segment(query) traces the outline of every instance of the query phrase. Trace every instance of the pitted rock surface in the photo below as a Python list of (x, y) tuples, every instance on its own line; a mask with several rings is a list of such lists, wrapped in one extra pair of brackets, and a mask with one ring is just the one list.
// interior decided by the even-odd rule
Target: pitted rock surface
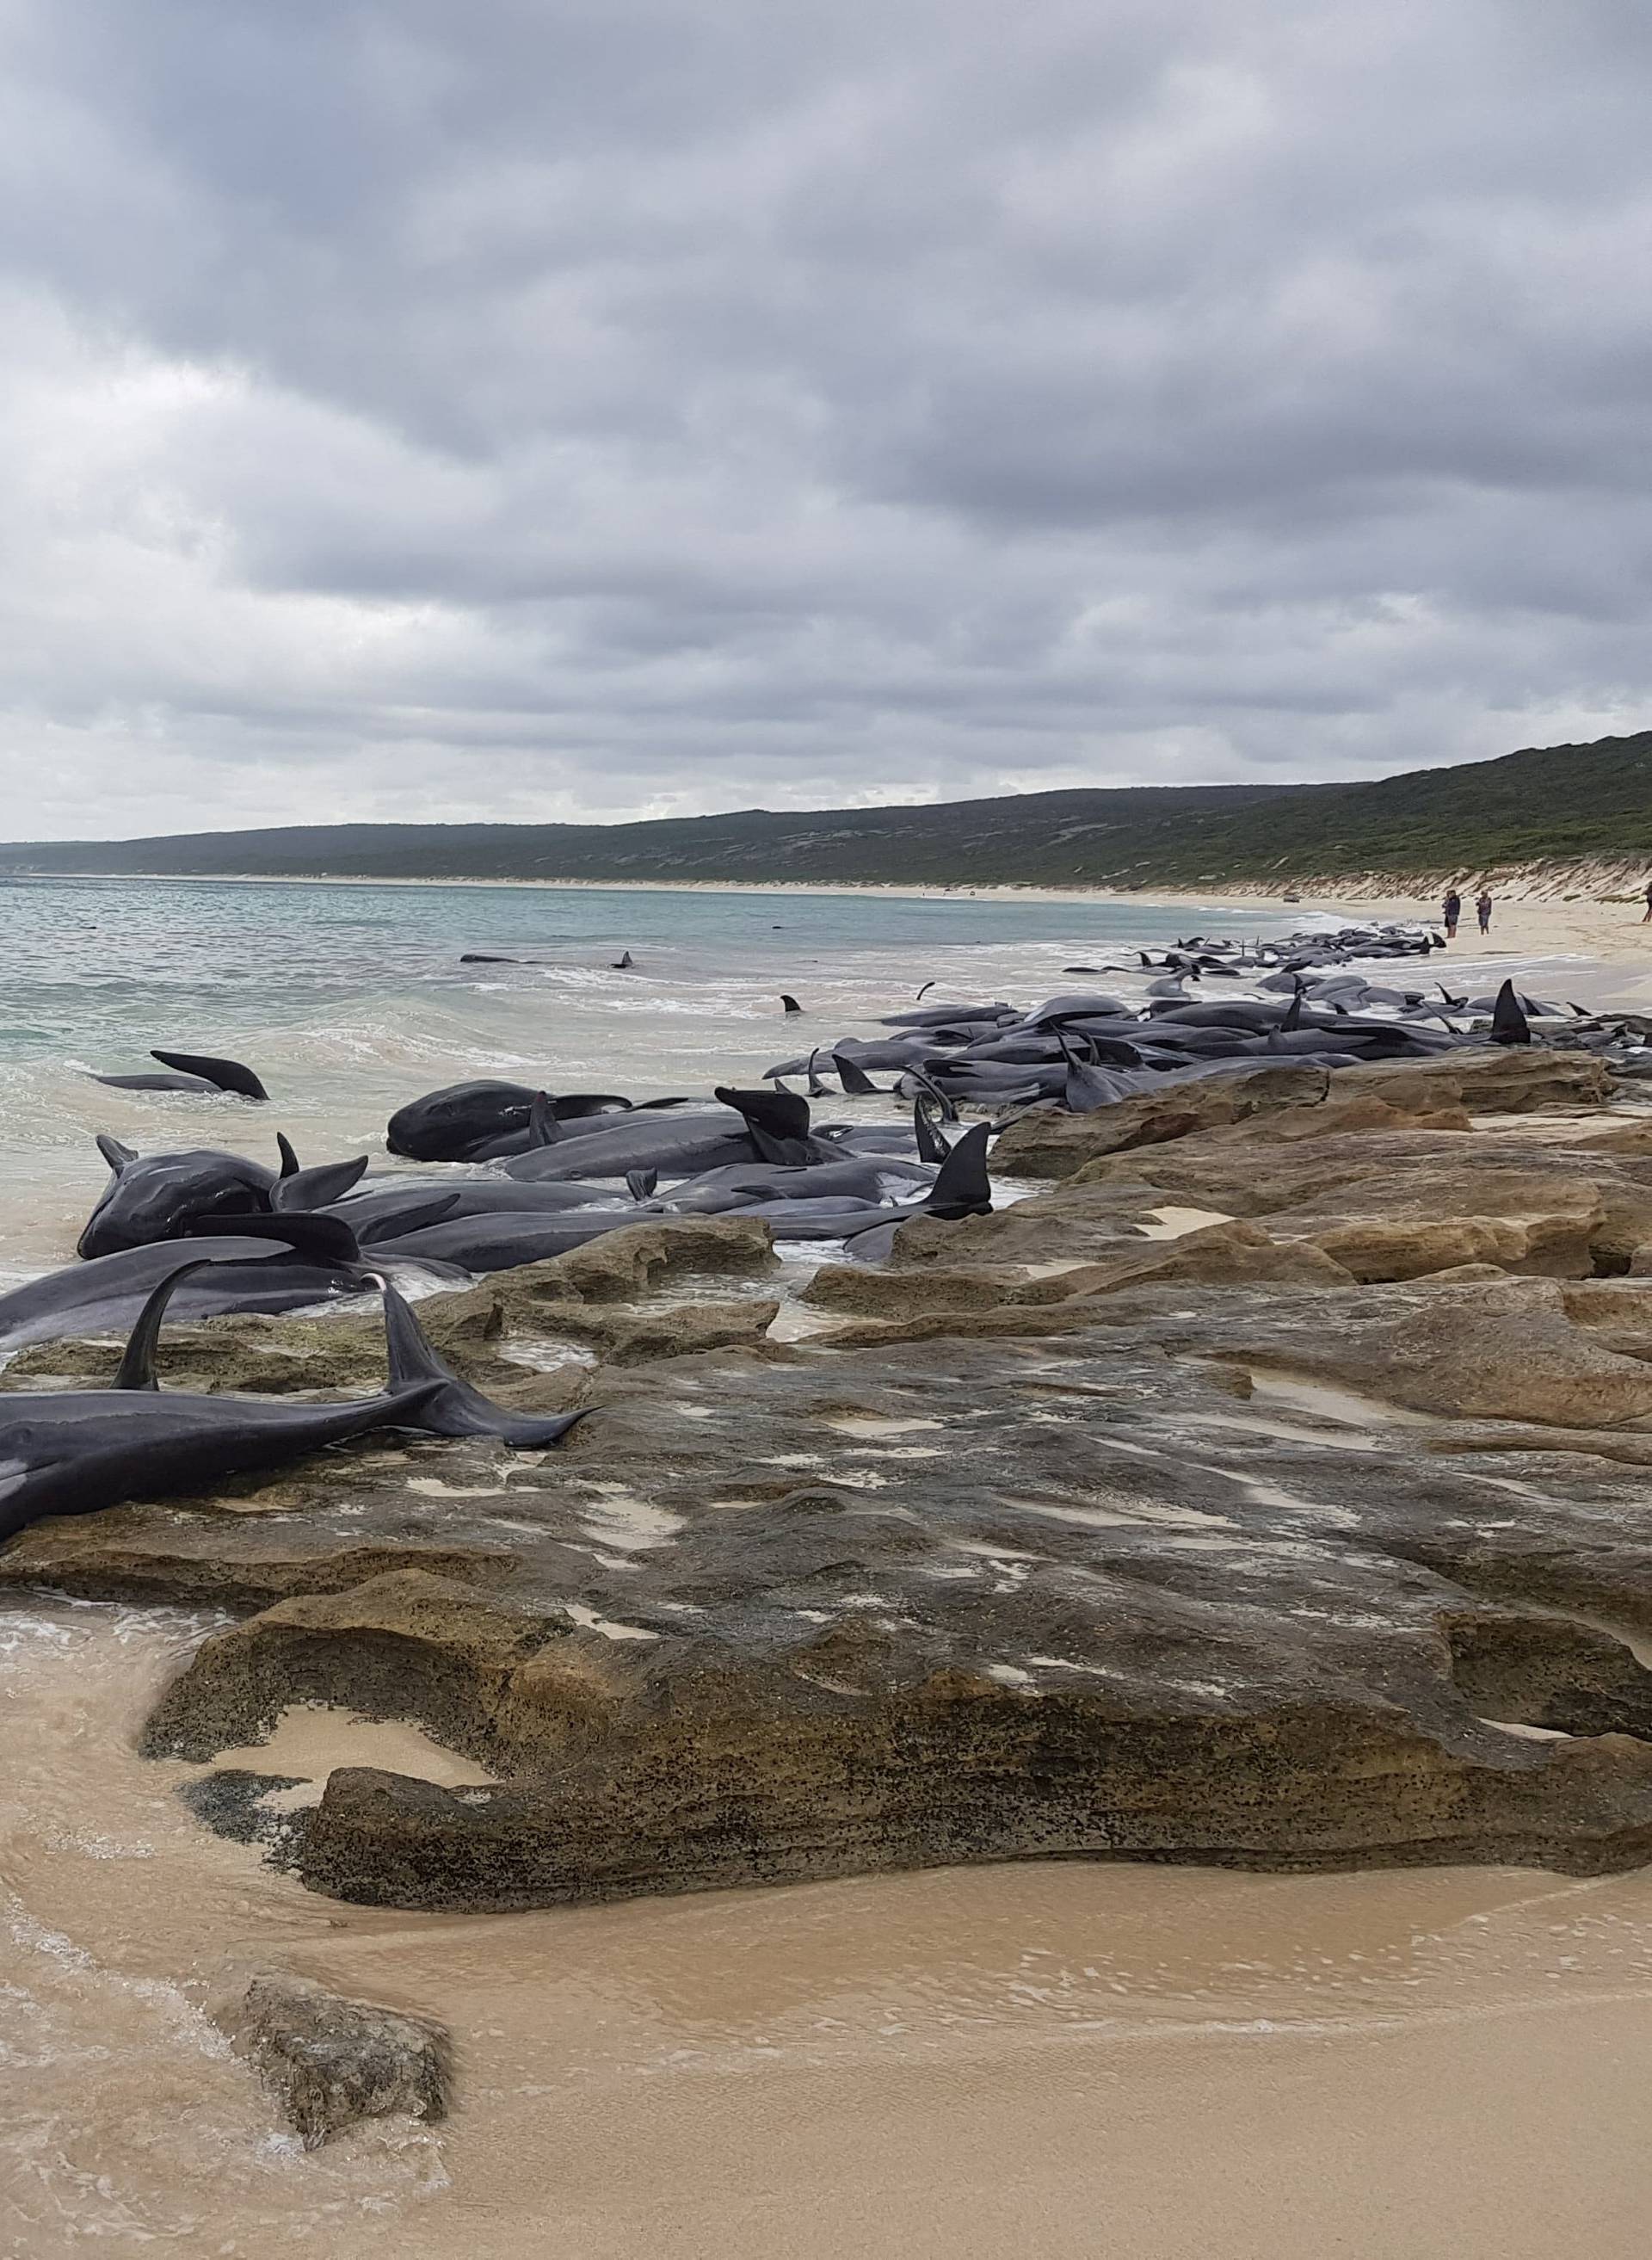
[(1599, 1622), (1652, 1626), (1652, 1538), (1634, 1466), (1543, 1446), (1511, 1410), (1537, 1355), (1572, 1362), (1534, 1414), (1626, 1420), (1652, 1413), (1652, 1367), (1600, 1347), (1569, 1318), (1558, 1284), (1503, 1282), (1516, 1351), (1504, 1380), (1481, 1350), (1482, 1395), (1509, 1416), (1505, 1447), (1408, 1406), (1484, 1291), (1229, 1289), (1186, 1295), (1166, 1286), (1112, 1297), (1107, 1322), (1056, 1340), (957, 1341), (706, 1356), (612, 1377), (578, 1451), (499, 1470), (503, 1498), (454, 1497), (453, 1540), (515, 1549), (515, 1583), (483, 1590), (411, 1569), (333, 1595), (288, 1601), (210, 1640), (154, 1716), (149, 1747), (196, 1759), (258, 1739), (295, 1700), (413, 1716), (504, 1781), (459, 1792), (359, 1770), (333, 1777), (297, 1861), (317, 1887), (395, 1904), (501, 1906), (1012, 1855), (1030, 1849), (1302, 1865), (1374, 1859), (1533, 1859), (1581, 1870), (1644, 1859), (1652, 1834), (1652, 1677)]
[[(206, 1642), (154, 1710), (146, 1747), (198, 1761), (261, 1739), (297, 1701), (416, 1720), (492, 1777), (455, 1791), (363, 1768), (335, 1771), (290, 1854), (315, 1888), (384, 1905), (504, 1906), (1031, 1855), (1174, 1858), (1284, 1866), (1479, 1858), (1591, 1871), (1652, 1857), (1652, 1680), (1629, 1643), (1652, 1627), (1652, 1288), (1628, 1275), (1652, 1198), (1645, 1156), (1591, 1142), (1431, 1121), (1451, 1106), (1599, 1107), (1596, 1062), (1547, 1053), (1438, 1072), (1376, 1070), (1349, 1070), (1311, 1138), (1294, 1104), (1091, 1157), (1078, 1178), (988, 1218), (904, 1226), (890, 1267), (826, 1266), (806, 1303), (818, 1333), (774, 1341), (768, 1232), (739, 1219), (639, 1227), (424, 1307), (454, 1365), (490, 1391), (560, 1391), (596, 1409), (558, 1450), (375, 1437), (218, 1498), (37, 1526), (0, 1553), (0, 1579), (259, 1609)], [(284, 1320), (185, 1330), (177, 1354), (221, 1375), (366, 1369), (375, 1335)], [(683, 1265), (751, 1283), (710, 1303), (672, 1299)], [(1162, 1237), (1167, 1210), (1226, 1219)]]

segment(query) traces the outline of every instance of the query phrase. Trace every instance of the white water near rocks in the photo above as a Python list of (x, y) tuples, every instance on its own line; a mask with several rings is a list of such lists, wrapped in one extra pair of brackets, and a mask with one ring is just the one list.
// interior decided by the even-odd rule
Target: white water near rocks
[[(46, 1600), (0, 1609), (0, 2251), (24, 2256), (146, 2249), (229, 2255), (576, 2256), (912, 2255), (1361, 2255), (1361, 2260), (1639, 2253), (1652, 2188), (1638, 2103), (1652, 2066), (1652, 1883), (1479, 1870), (1303, 1878), (1040, 1864), (506, 1917), (415, 1917), (334, 1905), (201, 1826), (176, 1794), (201, 1770), (139, 1759), (134, 1740), (148, 1706), (213, 1620), (196, 1614)], [(1161, 943), (1191, 926), (1189, 911), (484, 890), (100, 885), (0, 890), (10, 978), (0, 1050), (0, 1262), (15, 1276), (63, 1259), (103, 1176), (89, 1136), (105, 1128), (145, 1148), (224, 1142), (266, 1156), (278, 1126), (312, 1159), (375, 1146), (390, 1107), (435, 1083), (488, 1072), (633, 1091), (704, 1091), (904, 1004), (922, 983), (1032, 1003), (1130, 938)], [(457, 2039), (459, 2109), (439, 2128), (387, 2121), (306, 2156), (211, 2020), (212, 2008), (271, 1967), (446, 2020)], [(243, 1762), (299, 1777), (298, 1804), (333, 1763), (390, 1763), (451, 1782), (478, 1776), (411, 1731), (306, 1713)], [(75, 1067), (138, 1068), (151, 1042), (247, 1057), (279, 1096), (275, 1107), (109, 1092)], [(1346, 1419), (1356, 1443), (1370, 1408), (1307, 1403), (1282, 1385), (1250, 1417)], [(647, 1543), (640, 1502), (603, 1505), (609, 1543)], [(460, 968), (464, 948), (547, 958), (542, 966)], [(802, 1022), (779, 1017), (781, 987), (807, 998)]]

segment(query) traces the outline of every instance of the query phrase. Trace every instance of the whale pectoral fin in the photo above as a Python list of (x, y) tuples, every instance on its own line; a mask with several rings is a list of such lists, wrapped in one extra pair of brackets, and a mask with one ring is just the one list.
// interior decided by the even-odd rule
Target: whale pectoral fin
[(182, 1236), (211, 1238), (225, 1236), (261, 1238), (282, 1242), (297, 1254), (322, 1262), (354, 1262), (360, 1259), (360, 1248), (355, 1233), (346, 1221), (327, 1214), (218, 1211), (209, 1216), (197, 1216), (183, 1225)]
[(947, 1159), (950, 1148), (941, 1136), (923, 1095), (919, 1095), (913, 1101), (913, 1126), (919, 1157), (925, 1163), (939, 1164)]
[(249, 1068), (235, 1061), (207, 1055), (197, 1055), (152, 1048), (150, 1055), (165, 1066), (203, 1078), (221, 1090), (256, 1100), (268, 1100), (268, 1093), (259, 1078)]
[(176, 1289), (193, 1274), (212, 1268), (211, 1258), (183, 1263), (168, 1274), (151, 1292), (132, 1329), (111, 1386), (119, 1390), (158, 1391), (160, 1385), (154, 1361), (161, 1324), (168, 1305)]
[(384, 1243), (447, 1219), (459, 1203), (461, 1195), (454, 1191), (398, 1210), (376, 1216), (361, 1227), (356, 1235), (362, 1247)]
[(118, 1176), (125, 1167), (139, 1158), (136, 1151), (106, 1134), (97, 1134), (96, 1142), (100, 1153), (113, 1173)]
[(564, 1135), (554, 1110), (554, 1104), (547, 1091), (541, 1091), (535, 1093), (530, 1106), (528, 1130), (530, 1150), (550, 1145)]
[(651, 1198), (657, 1190), (659, 1179), (658, 1169), (632, 1170), (626, 1173), (626, 1183), (633, 1202), (640, 1204)]
[(341, 1198), (359, 1182), (369, 1165), (366, 1155), (337, 1163), (318, 1165), (289, 1173), (284, 1171), (271, 1191), (271, 1207), (278, 1212), (309, 1212), (324, 1208)]

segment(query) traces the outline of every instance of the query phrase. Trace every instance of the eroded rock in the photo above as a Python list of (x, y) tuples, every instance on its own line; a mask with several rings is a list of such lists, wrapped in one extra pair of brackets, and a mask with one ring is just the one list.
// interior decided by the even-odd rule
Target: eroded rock
[[(1470, 1055), (1412, 1069), (1265, 1070), (1286, 1082), (1216, 1097), (1231, 1115), (1091, 1157), (1076, 1178), (991, 1217), (903, 1226), (891, 1267), (825, 1266), (807, 1299), (841, 1324), (777, 1346), (762, 1291), (704, 1305), (671, 1299), (674, 1275), (761, 1277), (772, 1261), (766, 1227), (733, 1218), (640, 1226), (441, 1303), (447, 1355), (487, 1388), (579, 1388), (597, 1408), (565, 1451), (518, 1454), (488, 1440), (343, 1451), (216, 1501), (41, 1527), (0, 1556), (0, 1572), (269, 1606), (206, 1641), (152, 1715), (146, 1747), (199, 1760), (260, 1741), (294, 1702), (413, 1720), (491, 1778), (454, 1789), (366, 1768), (340, 1770), (282, 1842), (308, 1883), (348, 1898), (407, 1906), (505, 1906), (1026, 1855), (1176, 1857), (1269, 1866), (1495, 1858), (1589, 1871), (1652, 1856), (1652, 1677), (1603, 1625), (1652, 1627), (1652, 1534), (1642, 1498), (1652, 1448), (1652, 1291), (1621, 1270), (1652, 1233), (1652, 1158), (1465, 1126), (1491, 1105), (1597, 1105), (1592, 1060)], [(518, 1362), (548, 1339), (604, 1362), (534, 1376)], [(261, 1341), (303, 1370), (303, 1337)]]
[(335, 1993), (309, 1981), (285, 1974), (255, 1978), (240, 2001), (220, 2015), (219, 2021), (273, 2092), (307, 2149), (316, 2149), (361, 2121), (400, 2113), (426, 2121), (440, 2121), (448, 2113), (452, 2085), (452, 2049), (447, 2031), (433, 2021)]
[[(1494, 1114), (1605, 1104), (1613, 1087), (1603, 1063), (1587, 1054), (1490, 1048), (1453, 1052), (1422, 1062), (1370, 1063), (1332, 1071), (1309, 1065), (1255, 1065), (1142, 1094), (1115, 1105), (1076, 1117), (1053, 1106), (1034, 1107), (1005, 1130), (996, 1148), (997, 1165), (1009, 1176), (1066, 1177), (1091, 1160), (1284, 1113), (1312, 1115), (1325, 1107), (1336, 1131), (1427, 1126), (1437, 1130), (1465, 1129), (1470, 1113)], [(1318, 1125), (1304, 1119), (1296, 1135), (1321, 1135)]]
[[(255, 1741), (296, 1700), (413, 1718), (498, 1778), (457, 1791), (361, 1768), (333, 1774), (293, 1856), (312, 1886), (386, 1905), (502, 1906), (1046, 1852), (1301, 1865), (1416, 1859), (1530, 1860), (1583, 1870), (1643, 1860), (1652, 1840), (1652, 1681), (1624, 1646), (1564, 1613), (1652, 1623), (1652, 1549), (1634, 1466), (1545, 1446), (1555, 1419), (1623, 1421), (1652, 1404), (1652, 1367), (1598, 1348), (1569, 1316), (1559, 1283), (1503, 1280), (1485, 1289), (1144, 1286), (1099, 1298), (1060, 1337), (807, 1348), (780, 1356), (732, 1350), (611, 1377), (600, 1463), (547, 1459), (518, 1474), (504, 1503), (521, 1571), (509, 1599), (409, 1572), (275, 1608), (211, 1640), (156, 1711), (148, 1747), (200, 1758)], [(1535, 1365), (1551, 1377), (1489, 1470), (1484, 1412), (1508, 1410)], [(454, 1501), (467, 1539), (490, 1527), (488, 1500)], [(1508, 1726), (1540, 1725), (1568, 1739), (1531, 1741)], [(1505, 1367), (1484, 1344), (1512, 1329)]]

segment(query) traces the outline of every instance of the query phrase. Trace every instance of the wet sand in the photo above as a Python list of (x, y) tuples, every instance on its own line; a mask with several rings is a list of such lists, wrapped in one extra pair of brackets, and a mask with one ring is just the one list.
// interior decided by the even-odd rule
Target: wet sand
[[(837, 2255), (1241, 2260), (1348, 2254), (1364, 2260), (1536, 2260), (1572, 2249), (1617, 2260), (1642, 2252), (1652, 2181), (1641, 2101), (1652, 2067), (1652, 1877), (1582, 1881), (1494, 1869), (1288, 1878), (1128, 1865), (1033, 1864), (500, 1917), (410, 1917), (325, 1901), (192, 1821), (174, 1794), (198, 1769), (139, 1761), (131, 1739), (147, 1706), (207, 1623), (161, 1612), (68, 1606), (1, 1618), (10, 1762), (0, 1799), (1, 1993), (0, 2249), (30, 2256), (155, 2243), (258, 2260), (279, 2252), (511, 2260), (543, 2250), (580, 2260), (731, 2260)], [(447, 2019), (457, 2039), (459, 2109), (443, 2127), (386, 2123), (305, 2157), (208, 2020), (210, 2007), (271, 1966)], [(312, 1713), (290, 1720), (263, 1760), (276, 1770), (383, 1754), (387, 1730)]]

